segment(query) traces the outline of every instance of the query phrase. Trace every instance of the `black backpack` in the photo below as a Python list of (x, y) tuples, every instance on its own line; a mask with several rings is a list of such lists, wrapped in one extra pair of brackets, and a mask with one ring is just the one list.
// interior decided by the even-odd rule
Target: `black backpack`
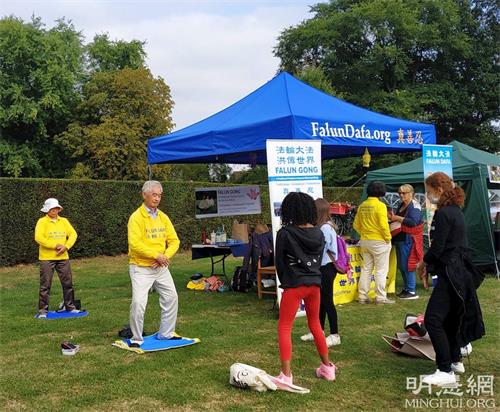
[(241, 266), (237, 266), (235, 269), (231, 284), (232, 291), (247, 293), (251, 288), (251, 282), (248, 271), (244, 269), (243, 270)]

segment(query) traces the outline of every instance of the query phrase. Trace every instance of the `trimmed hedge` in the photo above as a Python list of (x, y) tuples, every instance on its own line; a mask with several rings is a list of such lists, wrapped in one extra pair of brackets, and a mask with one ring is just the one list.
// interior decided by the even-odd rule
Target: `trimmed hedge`
[[(38, 260), (38, 247), (34, 240), (34, 228), (37, 221), (43, 214), (40, 210), (46, 198), (56, 197), (64, 208), (61, 215), (68, 218), (78, 233), (78, 240), (70, 252), (71, 258), (86, 257), (101, 255), (115, 255), (127, 252), (127, 224), (129, 216), (143, 202), (140, 193), (143, 182), (52, 179), (0, 178), (0, 267), (22, 263), (31, 263)], [(262, 186), (262, 214), (237, 217), (194, 219), (195, 187), (230, 186), (226, 184), (214, 184), (203, 182), (163, 182), (164, 193), (160, 207), (171, 219), (181, 240), (181, 245), (184, 249), (200, 241), (202, 226), (209, 231), (223, 223), (229, 233), (233, 219), (240, 219), (251, 224), (270, 221), (268, 186)], [(362, 188), (324, 188), (324, 195), (327, 200), (358, 202), (361, 195)]]

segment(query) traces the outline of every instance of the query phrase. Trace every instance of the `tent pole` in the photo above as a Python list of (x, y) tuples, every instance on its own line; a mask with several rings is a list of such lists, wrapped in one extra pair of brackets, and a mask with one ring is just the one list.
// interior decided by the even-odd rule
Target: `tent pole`
[(152, 170), (151, 165), (148, 164), (147, 168), (148, 176), (148, 180), (152, 180)]

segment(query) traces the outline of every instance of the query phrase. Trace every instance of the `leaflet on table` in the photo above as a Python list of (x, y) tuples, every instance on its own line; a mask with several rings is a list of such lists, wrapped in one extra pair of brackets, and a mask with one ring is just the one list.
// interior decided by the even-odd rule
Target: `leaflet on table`
[[(322, 185), (321, 154), (321, 140), (277, 140), (267, 139), (266, 144), (270, 202), (274, 242), (277, 232), (281, 226), (280, 216), (281, 212), (281, 204), (285, 196), (291, 192), (304, 192), (316, 199), (323, 196)], [(277, 278), (277, 289), (278, 303), (280, 302), (282, 290), (278, 287), (279, 281)], [(297, 316), (305, 315), (305, 310), (302, 304)]]
[(261, 195), (259, 186), (254, 185), (250, 186), (217, 187), (203, 188), (195, 188), (195, 214), (196, 218), (202, 218), (228, 216), (238, 215), (257, 214), (261, 214)]

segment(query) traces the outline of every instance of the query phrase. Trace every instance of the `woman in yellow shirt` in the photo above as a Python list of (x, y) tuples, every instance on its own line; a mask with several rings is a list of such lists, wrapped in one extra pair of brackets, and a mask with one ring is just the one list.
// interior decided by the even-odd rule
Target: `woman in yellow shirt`
[(63, 209), (56, 198), (49, 198), (45, 202), (41, 211), (47, 214), (38, 220), (35, 229), (35, 240), (39, 245), (40, 275), (39, 308), (39, 313), (38, 318), (46, 318), (49, 308), (49, 304), (50, 292), (54, 270), (57, 271), (62, 286), (64, 303), (65, 310), (75, 314), (81, 312), (76, 308), (74, 302), (74, 293), (71, 269), (69, 259), (68, 251), (74, 244), (77, 238), (77, 234), (75, 230), (67, 219), (59, 216), (59, 212)]
[(361, 249), (363, 261), (358, 287), (358, 301), (361, 303), (369, 303), (368, 293), (370, 289), (371, 277), (374, 267), (375, 269), (375, 289), (376, 295), (375, 302), (382, 304), (391, 304), (395, 301), (387, 299), (385, 290), (387, 273), (389, 268), (389, 259), (391, 248), (391, 237), (388, 220), (387, 207), (379, 198), (385, 196), (386, 188), (383, 182), (374, 181), (369, 183), (367, 190), (368, 198), (358, 207), (353, 226), (360, 236), (361, 240)]

